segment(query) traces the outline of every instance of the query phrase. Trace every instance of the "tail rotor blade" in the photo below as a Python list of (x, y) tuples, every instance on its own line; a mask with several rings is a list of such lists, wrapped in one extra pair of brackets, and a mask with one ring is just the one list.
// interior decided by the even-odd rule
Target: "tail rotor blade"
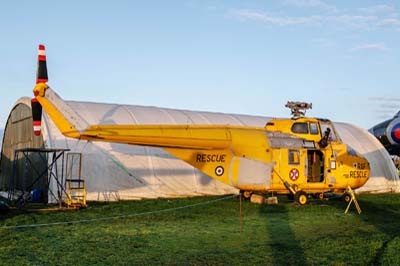
[[(41, 83), (46, 83), (48, 80), (47, 66), (46, 59), (45, 46), (41, 44), (40, 44), (38, 48), (38, 60), (37, 69), (36, 84)], [(40, 136), (41, 132), (42, 116), (42, 107), (39, 101), (36, 98), (32, 98), (31, 103), (32, 113), (33, 127), (34, 135), (36, 136)]]
[(36, 98), (32, 98), (31, 101), (32, 114), (33, 126), (34, 135), (39, 136), (40, 136), (41, 132), (41, 128), (42, 112), (42, 107), (38, 100)]
[(48, 80), (47, 66), (46, 59), (45, 46), (41, 44), (40, 43), (38, 50), (38, 56), (37, 75), (36, 84), (41, 83), (46, 83)]

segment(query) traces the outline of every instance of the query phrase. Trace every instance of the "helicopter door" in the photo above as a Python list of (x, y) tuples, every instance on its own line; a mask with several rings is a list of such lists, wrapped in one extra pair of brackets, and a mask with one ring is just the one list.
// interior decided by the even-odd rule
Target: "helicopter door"
[(324, 156), (322, 152), (318, 150), (308, 150), (307, 154), (308, 162), (308, 182), (310, 183), (314, 183), (323, 182), (324, 180)]

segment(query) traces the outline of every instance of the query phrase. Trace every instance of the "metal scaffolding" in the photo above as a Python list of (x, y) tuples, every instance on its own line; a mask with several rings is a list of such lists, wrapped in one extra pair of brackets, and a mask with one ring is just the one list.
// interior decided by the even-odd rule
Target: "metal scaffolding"
[[(35, 148), (25, 148), (23, 149), (16, 149), (14, 153), (13, 170), (9, 180), (9, 189), (8, 198), (10, 202), (15, 202), (17, 206), (24, 206), (30, 198), (32, 191), (40, 180), (45, 179), (45, 190), (46, 194), (50, 193), (53, 198), (58, 202), (61, 208), (63, 201), (63, 195), (67, 196), (67, 193), (65, 189), (64, 170), (64, 153), (70, 149), (57, 149)], [(20, 184), (18, 189), (16, 182), (18, 173), (18, 164), (21, 154), (22, 156), (21, 160), (24, 160), (24, 176), (22, 184)], [(34, 173), (36, 176), (30, 184), (26, 184), (27, 177), (30, 173)], [(39, 157), (39, 162), (34, 162), (32, 159), (34, 153), (38, 159)], [(55, 189), (53, 189), (49, 186), (51, 181), (55, 182)], [(37, 167), (45, 165), (45, 170), (40, 171)], [(61, 166), (61, 171), (59, 171), (59, 159)]]

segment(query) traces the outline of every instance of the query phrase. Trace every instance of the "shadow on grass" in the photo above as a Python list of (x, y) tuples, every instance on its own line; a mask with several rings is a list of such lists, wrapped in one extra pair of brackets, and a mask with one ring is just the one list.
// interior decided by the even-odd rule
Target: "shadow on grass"
[[(381, 245), (376, 251), (375, 255), (371, 261), (371, 265), (387, 265), (386, 261), (388, 254), (385, 254), (392, 241), (400, 237), (400, 229), (398, 225), (400, 218), (400, 208), (397, 206), (400, 198), (399, 195), (393, 194), (359, 194), (357, 197), (362, 213), (358, 216), (354, 203), (352, 203), (349, 209), (349, 214), (353, 214), (359, 217), (360, 220), (366, 224), (371, 225), (385, 235)], [(331, 205), (342, 212), (347, 207), (347, 203), (339, 201), (333, 201)]]
[(266, 247), (272, 248), (271, 249), (273, 265), (307, 265), (306, 257), (299, 241), (297, 241), (293, 230), (291, 227), (288, 207), (287, 203), (282, 205), (272, 206), (267, 206), (267, 208), (260, 208), (260, 214), (265, 217), (266, 221), (267, 231), (269, 235)]
[[(400, 210), (397, 204), (391, 204), (387, 201), (383, 201), (379, 199), (379, 195), (370, 195), (373, 199), (367, 201), (363, 199), (359, 200), (360, 205), (363, 211), (361, 217), (362, 220), (367, 223), (372, 225), (387, 236), (385, 240), (377, 251), (376, 255), (373, 262), (373, 265), (383, 265), (382, 258), (388, 246), (392, 241), (400, 236), (400, 229), (398, 225), (400, 218)], [(386, 197), (384, 194), (382, 197)]]
[(4, 210), (0, 211), (0, 222), (3, 221), (13, 218), (13, 217), (26, 214), (27, 213), (23, 211), (18, 209), (10, 209), (8, 210)]

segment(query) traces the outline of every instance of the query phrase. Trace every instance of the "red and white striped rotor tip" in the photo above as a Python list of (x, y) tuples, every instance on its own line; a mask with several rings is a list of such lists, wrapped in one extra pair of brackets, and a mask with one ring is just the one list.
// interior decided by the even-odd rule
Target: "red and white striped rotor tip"
[(36, 83), (46, 83), (48, 80), (47, 68), (46, 57), (45, 46), (42, 44), (40, 44), (38, 48), (38, 59), (37, 76)]

